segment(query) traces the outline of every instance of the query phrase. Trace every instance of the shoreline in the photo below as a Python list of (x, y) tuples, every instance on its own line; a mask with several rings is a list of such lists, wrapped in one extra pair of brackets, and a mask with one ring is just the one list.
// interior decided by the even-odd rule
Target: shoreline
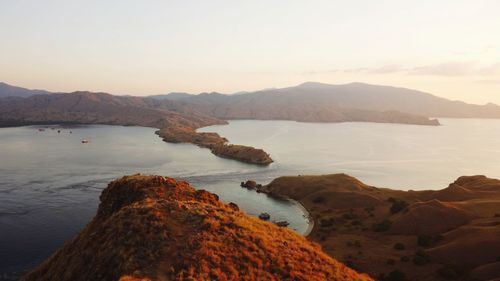
[(306, 230), (302, 235), (303, 236), (307, 238), (312, 232), (316, 224), (315, 220), (310, 211), (299, 201), (289, 198), (287, 198), (287, 200), (297, 205), (304, 213), (304, 215), (303, 216), (306, 221), (308, 226)]
[(308, 226), (304, 233), (300, 234), (306, 238), (312, 233), (315, 228), (316, 224), (316, 221), (311, 211), (307, 209), (303, 203), (298, 200), (296, 200), (287, 196), (270, 192), (265, 189), (267, 185), (262, 185), (264, 186), (252, 188), (254, 191), (260, 193), (266, 194), (266, 196), (270, 197), (276, 200), (281, 200), (290, 202), (299, 207), (303, 212), (304, 213), (302, 217), (306, 221)]

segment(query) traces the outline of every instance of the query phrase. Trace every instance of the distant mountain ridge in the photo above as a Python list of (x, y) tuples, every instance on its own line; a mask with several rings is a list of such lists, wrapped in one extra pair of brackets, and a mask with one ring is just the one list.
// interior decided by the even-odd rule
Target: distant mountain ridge
[[(303, 115), (302, 121), (309, 121), (306, 119), (319, 119), (316, 121), (335, 122), (337, 118), (352, 119), (351, 121), (364, 121), (361, 113), (371, 116), (374, 112), (397, 112), (415, 115), (431, 117), (478, 118), (500, 118), (500, 106), (491, 103), (484, 105), (469, 104), (461, 101), (453, 101), (420, 91), (397, 87), (374, 85), (356, 82), (347, 84), (336, 85), (314, 82), (307, 82), (296, 86), (283, 88), (269, 89), (232, 95), (225, 95), (216, 93), (193, 95), (185, 95), (177, 100), (193, 106), (199, 111), (209, 113), (219, 118), (228, 119), (291, 119), (288, 115), (296, 114)], [(307, 107), (314, 107), (317, 116), (306, 116)], [(334, 117), (332, 110), (339, 114)], [(169, 95), (163, 97), (168, 99)]]
[(20, 87), (13, 86), (2, 82), (0, 82), (0, 98), (7, 97), (27, 97), (35, 95), (46, 94), (51, 94), (53, 93), (48, 91), (42, 90), (32, 90)]
[[(453, 101), (420, 91), (403, 88), (367, 84), (358, 82), (340, 85), (336, 85), (314, 82), (307, 82), (296, 86), (283, 88), (271, 88), (253, 92), (240, 92), (230, 95), (214, 92), (195, 95), (181, 92), (145, 97), (120, 96), (141, 104), (141, 107), (174, 111), (183, 114), (189, 114), (193, 112), (219, 119), (291, 120), (305, 122), (371, 122), (428, 125), (439, 125), (438, 121), (428, 117), (481, 118), (500, 118), (500, 106), (494, 104), (480, 105), (469, 104), (459, 101)], [(30, 90), (0, 83), (0, 98), (11, 95), (19, 97), (52, 93), (40, 90)]]
[(181, 112), (174, 110), (173, 102), (167, 101), (161, 102), (151, 99), (139, 97), (115, 96), (110, 94), (79, 91), (65, 94), (49, 94), (36, 95), (24, 98), (16, 97), (9, 97), (0, 99), (0, 126), (11, 125), (47, 124), (54, 123), (65, 123), (127, 125), (136, 125), (150, 127), (161, 128), (173, 122), (197, 128), (215, 124), (223, 124), (224, 121), (200, 113), (185, 110)]

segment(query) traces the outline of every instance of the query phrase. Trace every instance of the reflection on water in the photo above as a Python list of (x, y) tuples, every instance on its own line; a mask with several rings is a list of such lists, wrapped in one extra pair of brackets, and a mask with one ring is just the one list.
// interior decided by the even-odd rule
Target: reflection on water
[[(485, 174), (491, 177), (500, 177), (500, 120), (454, 119), (441, 119), (442, 127), (387, 124), (357, 123), (325, 124), (278, 121), (232, 121), (229, 125), (204, 128), (200, 131), (216, 131), (233, 142), (263, 148), (271, 154), (275, 162), (269, 167), (254, 166), (216, 157), (207, 150), (188, 144), (169, 144), (156, 137), (152, 128), (109, 126), (81, 126), (62, 129), (60, 133), (49, 128), (42, 132), (35, 127), (7, 128), (0, 129), (0, 280), (11, 280), (15, 271), (20, 272), (39, 263), (86, 224), (95, 213), (100, 192), (110, 180), (125, 174), (139, 173), (168, 175), (186, 180), (195, 186), (218, 194), (223, 201), (236, 203), (250, 214), (257, 215), (261, 212), (269, 212), (275, 220), (289, 220), (292, 227), (303, 233), (308, 228), (300, 206), (271, 199), (266, 196), (238, 187), (241, 181), (252, 179), (264, 184), (278, 176), (303, 174), (348, 173), (372, 185), (407, 189), (442, 188), (460, 175)], [(89, 139), (89, 144), (82, 144), (81, 139)]]

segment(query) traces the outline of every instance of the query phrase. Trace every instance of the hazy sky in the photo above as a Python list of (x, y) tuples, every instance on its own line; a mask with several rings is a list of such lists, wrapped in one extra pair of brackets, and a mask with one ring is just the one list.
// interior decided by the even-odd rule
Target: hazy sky
[(477, 103), (494, 102), (500, 104), (500, 0), (484, 1), (479, 0), (361, 1), (255, 1), (187, 1), (102, 1), (0, 0), (0, 81), (29, 88), (41, 88), (56, 91), (86, 90), (138, 95), (157, 94), (173, 91), (201, 92), (208, 91), (232, 92), (293, 85), (308, 81), (315, 81), (336, 84), (355, 81), (407, 87), (430, 92), (443, 97)]

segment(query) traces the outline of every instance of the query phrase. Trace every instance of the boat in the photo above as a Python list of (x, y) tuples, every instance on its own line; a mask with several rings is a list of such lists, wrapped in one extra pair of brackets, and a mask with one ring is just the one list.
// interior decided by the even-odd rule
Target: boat
[(89, 140), (85, 139), (84, 138), (81, 142), (82, 144), (86, 144), (90, 142)]
[(287, 221), (278, 221), (274, 222), (277, 226), (284, 227), (288, 226), (289, 224), (289, 222)]
[(264, 220), (266, 221), (270, 219), (270, 214), (265, 212), (261, 213), (258, 217), (260, 218), (258, 219)]
[(38, 131), (42, 132), (46, 130), (44, 128), (40, 128), (39, 127)]

